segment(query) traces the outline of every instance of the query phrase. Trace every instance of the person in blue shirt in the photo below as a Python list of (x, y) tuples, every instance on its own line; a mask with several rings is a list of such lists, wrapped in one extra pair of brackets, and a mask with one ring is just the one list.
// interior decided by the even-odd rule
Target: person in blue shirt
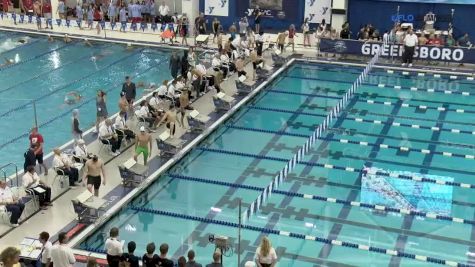
[(458, 42), (458, 46), (463, 47), (469, 47), (473, 44), (470, 41), (468, 33), (465, 33), (462, 37), (458, 39), (457, 44)]
[[(119, 15), (120, 23), (123, 24), (121, 23), (126, 23), (127, 21), (127, 12), (124, 6), (122, 6), (120, 10)], [(120, 31), (125, 31), (125, 28), (121, 26)]]
[(117, 9), (116, 5), (112, 2), (109, 4), (108, 11), (108, 16), (111, 23), (115, 23), (117, 19)]

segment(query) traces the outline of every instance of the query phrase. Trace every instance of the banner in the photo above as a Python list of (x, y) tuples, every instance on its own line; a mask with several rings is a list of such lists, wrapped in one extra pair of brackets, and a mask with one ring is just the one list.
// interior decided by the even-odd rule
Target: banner
[(312, 23), (321, 23), (324, 18), (327, 24), (329, 24), (331, 20), (332, 0), (305, 0), (305, 18), (309, 18), (309, 22)]
[(205, 15), (210, 16), (223, 16), (227, 17), (229, 14), (229, 0), (205, 0), (205, 5), (204, 10)]
[[(429, 60), (463, 63), (475, 63), (475, 49), (471, 49), (458, 47), (426, 46), (417, 46), (415, 50), (414, 59)], [(381, 45), (379, 42), (365, 42), (353, 40), (347, 40), (337, 39), (333, 40), (329, 39), (321, 39), (320, 44), (320, 52), (325, 52), (343, 54), (348, 54), (366, 56), (371, 56), (375, 55)], [(384, 46), (381, 56), (386, 57), (393, 57), (398, 58), (402, 56), (404, 50), (403, 45), (397, 44), (392, 44)]]

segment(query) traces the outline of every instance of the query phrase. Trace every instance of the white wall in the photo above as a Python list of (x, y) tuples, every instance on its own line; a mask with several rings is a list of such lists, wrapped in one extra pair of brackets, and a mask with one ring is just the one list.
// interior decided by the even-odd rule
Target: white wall
[[(332, 27), (339, 31), (341, 30), (341, 27), (346, 20), (347, 22), (347, 15), (333, 14), (332, 17)], [(335, 9), (343, 9), (347, 12), (348, 0), (333, 0), (333, 4), (332, 8)]]
[(182, 13), (186, 14), (190, 23), (189, 29), (189, 33), (193, 33), (194, 29), (194, 23), (195, 19), (199, 14), (199, 0), (181, 0), (181, 5)]

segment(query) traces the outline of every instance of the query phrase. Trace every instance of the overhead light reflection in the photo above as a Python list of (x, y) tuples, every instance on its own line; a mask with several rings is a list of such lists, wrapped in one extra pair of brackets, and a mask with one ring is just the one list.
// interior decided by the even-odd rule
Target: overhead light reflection
[(50, 55), (49, 59), (53, 65), (53, 66), (55, 69), (59, 67), (60, 65), (60, 57), (58, 52), (56, 51), (55, 51)]

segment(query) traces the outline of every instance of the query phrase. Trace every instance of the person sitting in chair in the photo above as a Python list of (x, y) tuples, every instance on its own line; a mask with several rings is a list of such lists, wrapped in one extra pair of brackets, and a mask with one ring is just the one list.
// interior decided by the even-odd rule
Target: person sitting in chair
[(125, 118), (127, 113), (123, 111), (121, 111), (115, 120), (114, 126), (116, 133), (119, 137), (123, 138), (125, 137), (127, 142), (130, 142), (132, 138), (133, 140), (135, 137), (135, 133), (131, 130), (127, 126)]
[(39, 200), (39, 204), (42, 209), (46, 209), (48, 205), (51, 205), (51, 188), (46, 185), (43, 181), (41, 181), (37, 173), (36, 174), (35, 166), (30, 165), (32, 166), (28, 166), (26, 171), (22, 178), (22, 182), (23, 186), (27, 191), (33, 193), (31, 194), (37, 195)]
[(121, 142), (122, 138), (115, 133), (111, 119), (107, 119), (100, 125), (99, 130), (99, 137), (102, 143), (105, 144), (110, 144), (111, 146), (111, 154), (112, 156), (116, 156), (120, 154), (119, 149), (120, 151)]
[(90, 158), (91, 154), (91, 153), (88, 152), (87, 147), (84, 140), (83, 139), (79, 139), (76, 144), (74, 148), (74, 155), (73, 157), (75, 161), (79, 163), (83, 163), (83, 164)]
[(72, 187), (76, 186), (76, 184), (78, 181), (79, 176), (79, 172), (77, 168), (73, 167), (72, 168), (72, 163), (68, 156), (67, 155), (62, 153), (60, 149), (56, 148), (53, 150), (54, 154), (53, 163), (53, 167), (57, 170), (57, 174), (63, 174), (69, 177), (69, 185)]
[(18, 198), (15, 197), (11, 189), (7, 186), (7, 182), (3, 180), (0, 180), (0, 209), (3, 205), (7, 211), (11, 213), (10, 220), (10, 225), (13, 227), (17, 227), (19, 226), (18, 221), (21, 216), (23, 211), (25, 207), (23, 203), (20, 202)]

